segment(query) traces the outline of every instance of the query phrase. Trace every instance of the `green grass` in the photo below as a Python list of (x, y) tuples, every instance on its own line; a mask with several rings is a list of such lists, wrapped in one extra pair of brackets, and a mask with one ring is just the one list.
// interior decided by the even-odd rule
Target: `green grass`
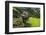
[(32, 27), (39, 27), (40, 25), (40, 18), (29, 17), (28, 21), (26, 22), (32, 25), (30, 26)]
[[(29, 18), (26, 22), (28, 23), (27, 26), (29, 23), (30, 27), (39, 27), (40, 25), (40, 18), (29, 17)], [(13, 24), (15, 24), (17, 20), (22, 22), (22, 18), (13, 18)]]

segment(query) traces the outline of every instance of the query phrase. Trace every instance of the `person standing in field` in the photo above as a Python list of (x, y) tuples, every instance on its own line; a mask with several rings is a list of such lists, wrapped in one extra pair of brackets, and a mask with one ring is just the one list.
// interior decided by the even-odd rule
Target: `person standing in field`
[(28, 12), (24, 11), (25, 12), (22, 12), (21, 16), (23, 20), (23, 23), (27, 24), (26, 23), (26, 22), (29, 16), (28, 17)]

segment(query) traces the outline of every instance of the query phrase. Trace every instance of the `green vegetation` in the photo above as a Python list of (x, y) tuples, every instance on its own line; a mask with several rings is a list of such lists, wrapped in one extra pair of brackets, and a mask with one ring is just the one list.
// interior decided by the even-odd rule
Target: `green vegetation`
[(39, 27), (40, 25), (40, 19), (39, 18), (29, 17), (29, 18), (27, 22), (27, 23), (31, 24), (31, 27)]
[[(40, 25), (40, 8), (35, 8), (23, 7), (13, 7), (13, 25), (14, 29), (16, 27), (39, 27)], [(27, 13), (25, 12), (29, 13), (27, 14), (29, 15), (25, 14), (26, 16), (23, 17), (22, 14), (23, 16), (23, 12)], [(25, 17), (26, 17), (26, 18), (25, 19)]]

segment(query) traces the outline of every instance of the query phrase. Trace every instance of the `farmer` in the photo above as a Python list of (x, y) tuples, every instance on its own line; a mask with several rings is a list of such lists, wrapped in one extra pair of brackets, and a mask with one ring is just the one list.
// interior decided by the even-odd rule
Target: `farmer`
[(24, 27), (24, 24), (20, 21), (16, 21), (16, 25), (15, 23), (16, 27)]
[(21, 14), (22, 20), (23, 18), (23, 23), (25, 23), (25, 25), (28, 18), (28, 12), (25, 12), (25, 11)]

